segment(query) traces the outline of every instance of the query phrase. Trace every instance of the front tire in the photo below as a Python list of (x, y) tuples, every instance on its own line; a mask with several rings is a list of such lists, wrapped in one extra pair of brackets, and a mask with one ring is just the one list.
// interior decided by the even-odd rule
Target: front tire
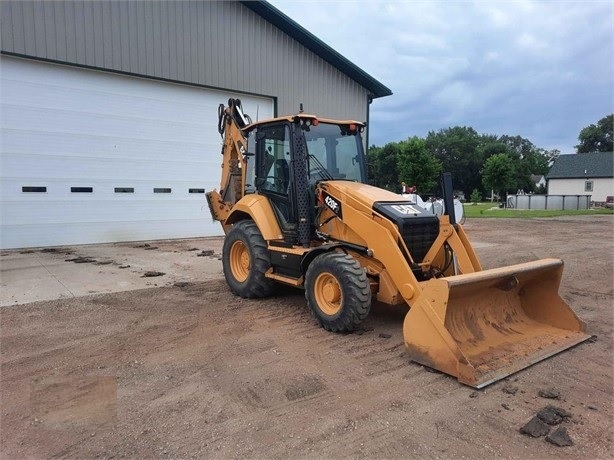
[(353, 258), (347, 254), (331, 252), (319, 255), (310, 264), (305, 277), (305, 295), (309, 309), (321, 326), (327, 330), (335, 332), (351, 332), (368, 316), (371, 306), (371, 295), (370, 284), (366, 274), (366, 270)]
[(270, 254), (265, 241), (255, 223), (250, 220), (243, 220), (233, 225), (226, 237), (224, 242), (222, 258), (224, 275), (231, 290), (234, 294), (244, 298), (260, 298), (269, 296), (272, 292), (274, 287), (274, 281), (266, 278), (265, 274), (270, 267)]

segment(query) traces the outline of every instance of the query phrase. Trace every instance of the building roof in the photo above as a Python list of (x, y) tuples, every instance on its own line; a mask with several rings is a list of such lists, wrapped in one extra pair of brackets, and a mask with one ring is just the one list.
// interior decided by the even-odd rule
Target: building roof
[(539, 175), (531, 174), (530, 177), (531, 181), (535, 183), (537, 183), (541, 181), (544, 177), (544, 175)]
[(387, 87), (347, 59), (290, 18), (279, 10), (266, 1), (242, 1), (241, 3), (248, 8), (296, 40), (302, 45), (357, 82), (370, 92), (372, 98), (377, 98), (392, 95), (392, 91)]
[(557, 158), (546, 176), (547, 179), (582, 178), (610, 178), (614, 177), (614, 152), (594, 152), (592, 153), (584, 153), (561, 155)]

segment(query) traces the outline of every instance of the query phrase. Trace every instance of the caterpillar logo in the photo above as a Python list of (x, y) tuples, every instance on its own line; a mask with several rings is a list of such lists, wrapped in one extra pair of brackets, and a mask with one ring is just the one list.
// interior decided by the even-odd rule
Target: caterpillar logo
[(414, 215), (419, 214), (422, 212), (411, 205), (407, 205), (403, 204), (404, 205), (392, 205), (391, 207), (399, 213), (401, 214), (408, 215)]
[(338, 201), (328, 194), (329, 193), (324, 192), (323, 195), (324, 202), (329, 209), (333, 212), (340, 218), (342, 218), (342, 212), (341, 205)]

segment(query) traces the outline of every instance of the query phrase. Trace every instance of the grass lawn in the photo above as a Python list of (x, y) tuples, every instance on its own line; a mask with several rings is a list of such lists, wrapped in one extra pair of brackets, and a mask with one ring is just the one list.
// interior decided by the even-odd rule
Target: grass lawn
[(501, 218), (541, 218), (548, 217), (565, 216), (605, 214), (614, 214), (614, 209), (598, 208), (586, 210), (529, 210), (507, 209), (500, 209), (497, 202), (491, 203), (483, 203), (473, 204), (468, 202), (464, 204), (464, 216), (467, 218), (488, 218), (492, 217)]

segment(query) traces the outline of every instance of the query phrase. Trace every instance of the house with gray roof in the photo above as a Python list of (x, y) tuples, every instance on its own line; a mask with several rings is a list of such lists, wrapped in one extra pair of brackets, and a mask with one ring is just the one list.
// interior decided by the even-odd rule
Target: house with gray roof
[(548, 195), (591, 195), (591, 201), (601, 203), (606, 201), (606, 197), (614, 195), (614, 152), (594, 152), (587, 153), (564, 155), (559, 156), (546, 176), (548, 183)]

